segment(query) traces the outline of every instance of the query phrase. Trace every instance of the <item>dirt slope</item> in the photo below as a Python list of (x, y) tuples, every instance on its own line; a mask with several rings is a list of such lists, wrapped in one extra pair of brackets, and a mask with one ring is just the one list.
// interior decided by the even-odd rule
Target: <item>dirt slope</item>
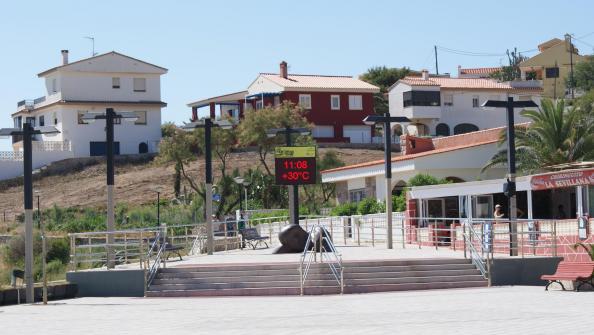
[[(100, 207), (105, 206), (106, 193), (105, 182), (105, 163), (88, 167), (81, 171), (61, 176), (51, 176), (35, 181), (34, 188), (41, 190), (41, 207), (47, 208), (55, 204), (61, 207)], [(159, 166), (152, 163), (147, 164), (116, 166), (116, 175), (115, 179), (116, 191), (115, 195), (117, 203), (142, 204), (152, 202), (156, 198), (153, 188), (157, 186), (162, 187), (164, 197), (169, 198), (173, 197), (174, 165)], [(8, 221), (23, 211), (23, 199), (22, 186), (16, 186), (0, 191), (0, 220), (5, 211)], [(336, 151), (342, 161), (349, 165), (383, 158), (383, 151), (359, 149), (330, 149), (320, 148), (322, 154), (328, 150)], [(229, 171), (237, 168), (241, 171), (260, 166), (257, 152), (245, 152), (243, 153), (233, 153), (229, 162)], [(201, 159), (191, 163), (190, 174), (200, 181), (204, 179), (204, 163)], [(269, 156), (269, 166), (273, 166), (273, 157)], [(217, 164), (215, 163), (215, 179), (217, 176)]]

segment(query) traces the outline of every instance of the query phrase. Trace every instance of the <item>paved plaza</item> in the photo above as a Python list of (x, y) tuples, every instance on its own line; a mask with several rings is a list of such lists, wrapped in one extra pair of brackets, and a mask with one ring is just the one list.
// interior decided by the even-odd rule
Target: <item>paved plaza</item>
[(459, 289), (351, 295), (313, 296), (201, 298), (82, 298), (51, 303), (47, 306), (39, 305), (27, 305), (0, 307), (0, 324), (6, 334), (175, 334), (346, 334), (534, 334), (590, 333), (594, 326), (590, 313), (594, 308), (594, 292), (578, 292), (546, 291), (541, 287), (496, 287), (492, 288)]

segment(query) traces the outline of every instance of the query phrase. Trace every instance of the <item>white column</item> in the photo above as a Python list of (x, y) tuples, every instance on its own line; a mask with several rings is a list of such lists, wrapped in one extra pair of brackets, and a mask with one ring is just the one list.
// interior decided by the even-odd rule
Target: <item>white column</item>
[(527, 190), (527, 207), (528, 205), (527, 211), (528, 209), (527, 217), (529, 220), (533, 219), (533, 209), (532, 194), (532, 190)]

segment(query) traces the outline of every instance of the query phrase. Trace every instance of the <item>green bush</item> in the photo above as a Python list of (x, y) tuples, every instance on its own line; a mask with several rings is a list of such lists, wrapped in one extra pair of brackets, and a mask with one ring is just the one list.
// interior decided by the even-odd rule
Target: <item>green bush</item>
[(60, 239), (55, 239), (48, 243), (48, 249), (46, 257), (46, 262), (51, 262), (57, 260), (66, 265), (69, 261), (70, 253), (70, 248), (68, 240), (65, 238)]
[(448, 184), (452, 182), (446, 179), (439, 179), (435, 177), (428, 174), (423, 174), (421, 173), (416, 175), (409, 179), (407, 186), (411, 187), (418, 186), (433, 185), (444, 184)]
[(331, 211), (331, 215), (334, 216), (348, 216), (357, 214), (357, 204), (355, 203), (346, 203), (339, 205), (332, 209)]
[(385, 211), (385, 205), (379, 202), (374, 198), (366, 198), (364, 199), (358, 203), (357, 208), (357, 213), (361, 215), (380, 213), (380, 212)]
[(392, 200), (393, 210), (395, 212), (404, 212), (406, 209), (406, 196), (404, 192), (401, 194), (396, 196), (392, 196)]

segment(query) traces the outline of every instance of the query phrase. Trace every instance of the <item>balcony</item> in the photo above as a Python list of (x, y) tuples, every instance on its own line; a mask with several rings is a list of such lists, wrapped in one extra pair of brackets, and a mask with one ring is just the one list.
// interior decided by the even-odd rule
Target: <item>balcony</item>
[(17, 103), (17, 112), (25, 110), (27, 111), (31, 111), (44, 105), (57, 101), (61, 99), (61, 94), (55, 94), (48, 97), (44, 96), (33, 99), (28, 99), (22, 100)]
[(437, 119), (441, 118), (441, 110), (442, 112), (441, 106), (437, 105), (438, 106), (410, 106), (403, 108), (403, 115), (401, 115), (411, 119)]
[(543, 81), (541, 80), (515, 80), (510, 82), (510, 86), (517, 89), (533, 89), (542, 88), (543, 86)]

